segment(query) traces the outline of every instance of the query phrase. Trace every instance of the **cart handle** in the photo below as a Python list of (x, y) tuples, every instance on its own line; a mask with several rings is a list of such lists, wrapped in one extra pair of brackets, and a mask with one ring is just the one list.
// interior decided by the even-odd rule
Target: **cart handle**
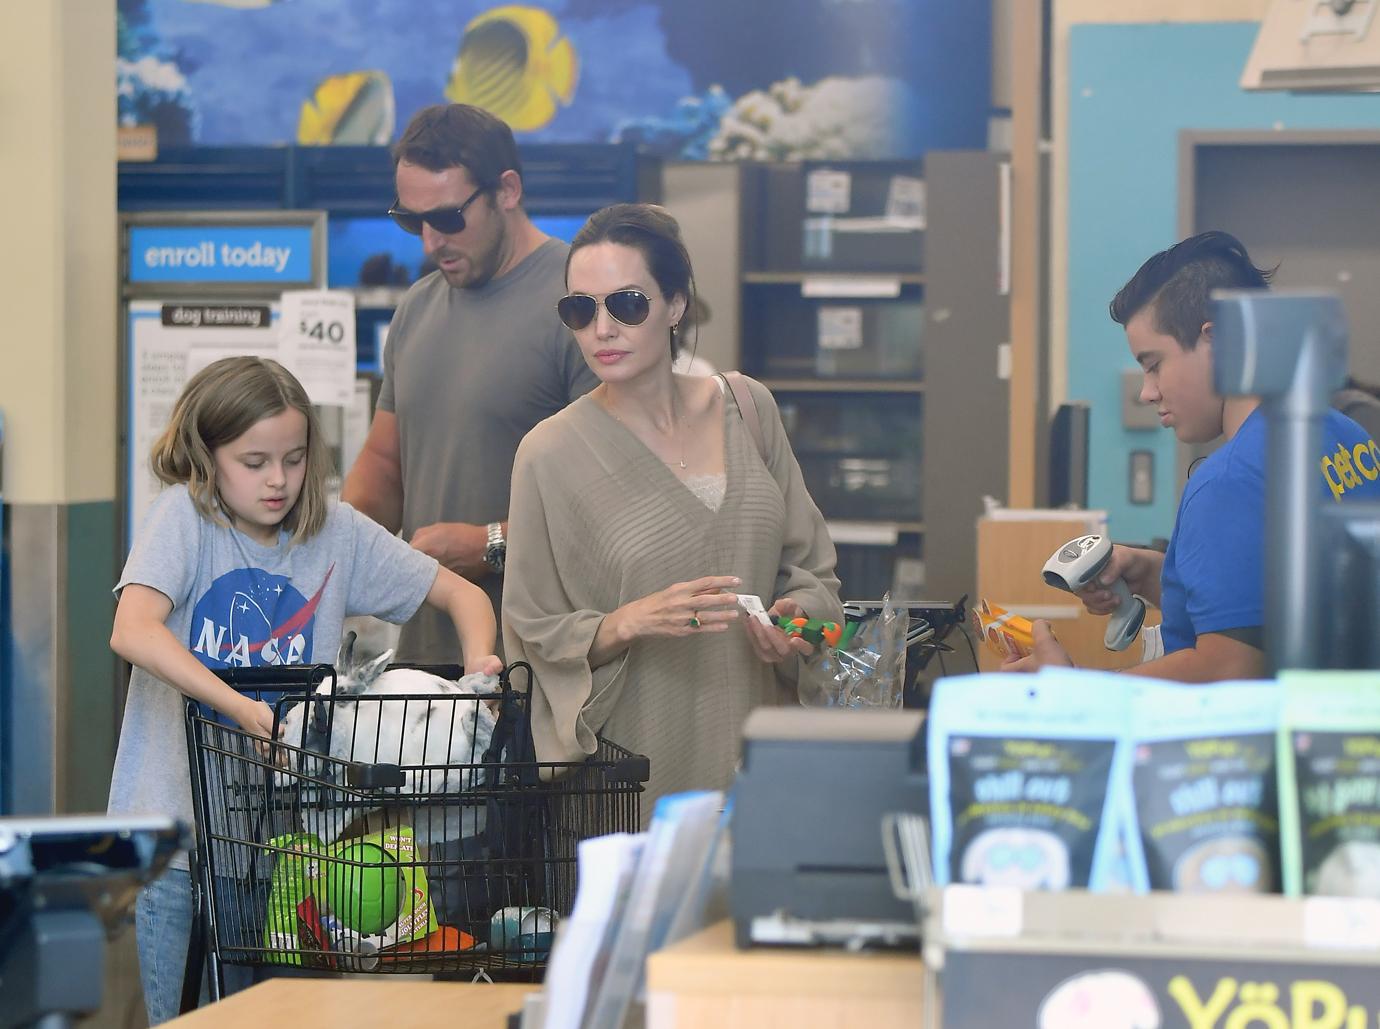
[(329, 664), (321, 663), (313, 665), (301, 665), (234, 667), (214, 670), (215, 674), (228, 685), (240, 692), (284, 691), (303, 689), (310, 691), (329, 679), (334, 681), (336, 674), (335, 669)]

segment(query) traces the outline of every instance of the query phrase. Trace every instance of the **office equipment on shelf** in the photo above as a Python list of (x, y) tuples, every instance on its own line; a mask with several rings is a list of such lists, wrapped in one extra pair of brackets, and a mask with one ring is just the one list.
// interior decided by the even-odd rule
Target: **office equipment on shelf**
[(730, 900), (738, 945), (843, 943), (850, 944), (914, 945), (917, 930), (908, 903), (893, 894), (883, 853), (883, 815), (892, 812), (927, 813), (927, 793), (923, 714), (909, 711), (761, 708), (751, 714), (744, 727), (744, 755), (735, 790), (731, 832), (733, 842)]
[(0, 819), (0, 1028), (26, 1025), (65, 1026), (100, 1009), (103, 990), (105, 940), (130, 917), (140, 887), (161, 873), (175, 852), (189, 843), (187, 829), (168, 817), (99, 816)]

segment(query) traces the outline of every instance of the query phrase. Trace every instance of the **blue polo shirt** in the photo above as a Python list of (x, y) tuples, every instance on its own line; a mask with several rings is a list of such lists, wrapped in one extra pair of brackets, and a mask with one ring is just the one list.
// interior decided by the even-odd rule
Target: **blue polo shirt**
[[(1267, 423), (1259, 407), (1244, 422), (1234, 437), (1200, 463), (1185, 487), (1162, 570), (1161, 603), (1165, 654), (1193, 646), (1200, 634), (1263, 626), (1264, 620), (1263, 588), (1266, 443)], [(1329, 502), (1354, 499), (1380, 499), (1380, 447), (1355, 421), (1333, 410), (1324, 421), (1323, 451), (1319, 458), (1317, 483), (1320, 496)]]

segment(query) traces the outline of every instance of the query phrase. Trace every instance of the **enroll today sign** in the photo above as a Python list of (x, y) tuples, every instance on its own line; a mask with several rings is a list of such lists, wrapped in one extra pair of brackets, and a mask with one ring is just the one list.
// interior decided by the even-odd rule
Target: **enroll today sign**
[(309, 226), (132, 226), (129, 233), (129, 282), (134, 283), (271, 283), (300, 284), (313, 280), (313, 229)]

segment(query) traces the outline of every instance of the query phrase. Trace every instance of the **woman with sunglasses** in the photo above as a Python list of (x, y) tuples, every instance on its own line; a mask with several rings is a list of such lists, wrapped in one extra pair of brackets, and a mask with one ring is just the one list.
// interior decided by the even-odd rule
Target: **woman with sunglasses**
[[(513, 471), (509, 562), (502, 609), (507, 658), (529, 662), (534, 670), (533, 728), (539, 761), (570, 761), (595, 753), (597, 732), (651, 758), (650, 798), (678, 790), (727, 787), (737, 760), (742, 721), (755, 705), (795, 702), (797, 663), (813, 648), (744, 613), (736, 594), (759, 596), (773, 617), (787, 614), (841, 620), (834, 546), (804, 484), (770, 391), (746, 379), (756, 411), (741, 411), (722, 379), (679, 376), (671, 370), (694, 289), (691, 263), (674, 218), (657, 206), (624, 203), (596, 212), (573, 240), (566, 266), (567, 293), (557, 308), (601, 385), (531, 430), (520, 446)], [(760, 448), (745, 417), (760, 420)]]

